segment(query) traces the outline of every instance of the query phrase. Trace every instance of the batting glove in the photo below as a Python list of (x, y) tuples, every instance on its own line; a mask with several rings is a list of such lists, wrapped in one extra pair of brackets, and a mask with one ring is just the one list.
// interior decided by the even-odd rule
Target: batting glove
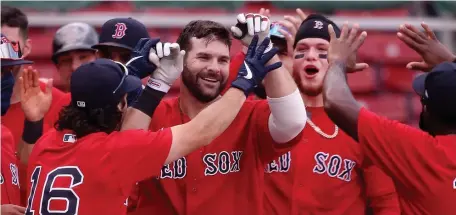
[(149, 61), (149, 55), (150, 51), (154, 49), (157, 43), (161, 40), (157, 38), (153, 39), (149, 38), (141, 38), (136, 45), (132, 53), (131, 59), (126, 63), (126, 65), (130, 72), (141, 79), (146, 77), (153, 73), (157, 68), (155, 64)]
[[(268, 17), (259, 14), (255, 14), (251, 13), (245, 14), (242, 13), (237, 16), (237, 24), (230, 29), (232, 34), (235, 39), (241, 40), (241, 43), (247, 48), (250, 44), (254, 35), (258, 35), (260, 41), (264, 41), (265, 38), (269, 36), (270, 27), (271, 23)], [(272, 49), (272, 43), (270, 42), (265, 52), (266, 53)]]
[(267, 73), (278, 68), (282, 66), (282, 62), (277, 62), (266, 67), (266, 63), (278, 52), (278, 48), (272, 48), (269, 52), (265, 53), (265, 51), (270, 43), (270, 38), (266, 37), (261, 44), (257, 47), (259, 35), (255, 35), (252, 40), (250, 45), (248, 48), (246, 56), (243, 64), (239, 70), (238, 74), (237, 79), (232, 82), (231, 86), (239, 89), (243, 91), (247, 97), (253, 89), (261, 83)]
[(163, 92), (168, 92), (171, 86), (174, 82), (181, 74), (183, 70), (183, 66), (185, 51), (180, 49), (179, 44), (175, 43), (163, 43), (159, 42), (156, 44), (156, 48), (151, 50), (148, 58), (150, 62), (157, 66), (157, 68), (152, 74), (147, 83), (147, 86), (153, 89)]

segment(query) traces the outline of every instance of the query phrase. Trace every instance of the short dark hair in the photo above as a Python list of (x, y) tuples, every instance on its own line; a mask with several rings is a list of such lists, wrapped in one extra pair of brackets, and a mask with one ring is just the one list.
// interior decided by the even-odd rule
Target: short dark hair
[(19, 9), (18, 8), (4, 5), (2, 5), (1, 10), (1, 26), (5, 25), (11, 27), (16, 27), (20, 29), (20, 32), (25, 39), (29, 38), (28, 37), (28, 19), (26, 15)]
[(107, 106), (103, 108), (94, 109), (87, 111), (81, 109), (70, 104), (70, 105), (63, 107), (59, 114), (59, 118), (54, 126), (56, 130), (60, 131), (65, 130), (69, 130), (73, 131), (77, 138), (81, 138), (89, 134), (99, 132), (104, 132), (108, 134), (112, 132), (120, 129), (120, 124), (122, 117), (122, 112), (117, 109), (117, 106)]
[(205, 38), (208, 43), (214, 40), (219, 40), (228, 46), (228, 48), (231, 48), (231, 36), (229, 30), (219, 23), (213, 21), (207, 20), (195, 20), (186, 25), (178, 37), (177, 42), (182, 50), (190, 50), (191, 46), (190, 39), (193, 37), (199, 38), (197, 39)]

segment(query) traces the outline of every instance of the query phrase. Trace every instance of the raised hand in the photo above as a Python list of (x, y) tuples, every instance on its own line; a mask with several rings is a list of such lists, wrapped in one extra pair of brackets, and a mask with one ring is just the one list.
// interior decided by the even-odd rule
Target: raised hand
[[(241, 41), (244, 46), (248, 47), (252, 41), (253, 35), (258, 35), (260, 41), (264, 41), (265, 38), (269, 36), (270, 25), (271, 23), (268, 17), (263, 15), (250, 13), (246, 14), (241, 13), (237, 17), (237, 24), (231, 27), (231, 30), (233, 37)], [(272, 48), (272, 43), (269, 43), (266, 52)]]
[(421, 55), (424, 61), (418, 62), (412, 62), (408, 63), (406, 67), (409, 69), (425, 71), (429, 71), (436, 65), (446, 61), (454, 61), (456, 58), (456, 56), (439, 41), (434, 33), (430, 27), (427, 24), (423, 23), (421, 25), (425, 31), (422, 32), (413, 26), (408, 24), (401, 25), (397, 34), (398, 38), (411, 48)]
[(294, 57), (294, 48), (293, 46), (295, 39), (296, 34), (301, 24), (307, 17), (307, 16), (301, 9), (297, 8), (296, 11), (296, 16), (286, 15), (285, 15), (283, 20), (277, 22), (288, 30), (286, 31), (282, 29), (279, 29), (279, 32), (283, 35), (284, 35), (287, 42), (287, 52), (290, 57)]
[(329, 64), (335, 63), (337, 62), (345, 64), (347, 68), (347, 72), (352, 72), (362, 70), (369, 66), (365, 63), (356, 63), (356, 57), (356, 53), (359, 48), (363, 43), (367, 35), (367, 34), (364, 30), (358, 37), (357, 35), (359, 27), (357, 24), (353, 25), (352, 29), (349, 29), (348, 25), (349, 24), (345, 23), (342, 28), (341, 33), (338, 39), (332, 25), (328, 25), (328, 29), (330, 36), (330, 43), (328, 51), (328, 60)]
[(52, 88), (53, 80), (49, 79), (46, 85), (46, 88), (44, 92), (41, 90), (39, 82), (39, 72), (31, 67), (23, 69), (23, 75), (19, 78), (20, 90), (20, 94), (21, 106), (24, 112), (25, 116), (28, 121), (36, 122), (44, 118), (44, 116), (50, 108), (52, 100)]
[(267, 73), (278, 68), (282, 66), (282, 62), (277, 62), (273, 64), (267, 66), (268, 61), (272, 59), (274, 55), (278, 52), (278, 48), (272, 48), (269, 52), (265, 53), (265, 49), (266, 50), (270, 42), (270, 38), (267, 36), (257, 48), (258, 40), (259, 36), (255, 34), (249, 47), (243, 64), (239, 70), (238, 74), (237, 79), (232, 82), (231, 86), (242, 90), (247, 97), (251, 91), (262, 82)]
[(153, 73), (148, 81), (148, 86), (154, 89), (161, 90), (159, 91), (167, 92), (176, 79), (178, 79), (181, 74), (183, 70), (183, 66), (185, 51), (180, 49), (179, 44), (175, 43), (164, 43), (158, 42), (156, 45), (155, 50), (151, 50), (148, 58), (151, 63), (157, 65), (157, 69)]
[(155, 47), (160, 40), (159, 38), (152, 39), (150, 38), (141, 38), (136, 45), (132, 53), (131, 59), (126, 63), (127, 68), (128, 68), (130, 73), (140, 78), (141, 79), (146, 77), (153, 73), (157, 68), (155, 64), (149, 61), (149, 53), (156, 48)]

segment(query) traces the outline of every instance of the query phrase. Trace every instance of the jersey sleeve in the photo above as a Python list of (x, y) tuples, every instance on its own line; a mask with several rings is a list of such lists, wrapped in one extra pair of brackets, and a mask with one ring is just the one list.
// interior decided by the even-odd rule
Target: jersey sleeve
[(109, 160), (112, 165), (114, 177), (117, 178), (122, 185), (129, 185), (130, 190), (126, 192), (130, 192), (132, 185), (137, 182), (155, 176), (159, 175), (161, 168), (162, 168), (169, 153), (172, 142), (172, 133), (170, 127), (157, 132), (153, 132), (144, 130), (130, 130), (118, 132), (110, 135), (108, 143), (107, 144), (109, 152)]
[(270, 133), (268, 123), (271, 112), (268, 104), (266, 100), (262, 100), (257, 103), (254, 109), (253, 119), (251, 119), (255, 124), (254, 132), (256, 133), (258, 147), (261, 158), (264, 163), (267, 164), (273, 160), (289, 151), (301, 140), (302, 132), (295, 137), (291, 140), (285, 143), (278, 143), (274, 141)]
[(363, 174), (364, 180), (366, 184), (366, 194), (369, 204), (370, 209), (372, 210), (374, 215), (400, 215), (401, 213), (399, 202), (395, 187), (393, 182), (391, 178), (387, 175), (380, 169), (370, 163), (368, 166), (363, 167)]
[(438, 178), (433, 176), (438, 176), (442, 170), (442, 163), (446, 162), (441, 160), (446, 158), (445, 150), (435, 141), (434, 137), (423, 131), (377, 115), (362, 107), (358, 117), (358, 138), (362, 148), (367, 157), (393, 179), (395, 183), (399, 183), (411, 189), (418, 191), (422, 191), (426, 189), (431, 185), (438, 182)]

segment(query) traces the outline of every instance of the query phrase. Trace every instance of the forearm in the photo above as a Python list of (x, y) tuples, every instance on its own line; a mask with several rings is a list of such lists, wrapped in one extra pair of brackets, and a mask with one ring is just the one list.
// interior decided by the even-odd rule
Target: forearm
[(42, 119), (38, 121), (28, 121), (26, 118), (24, 121), (24, 127), (22, 137), (20, 143), (20, 149), (19, 153), (20, 159), (22, 163), (26, 164), (28, 163), (28, 159), (33, 149), (34, 145), (39, 138), (43, 135), (43, 119)]
[(138, 99), (133, 105), (132, 107), (128, 108), (124, 119), (122, 125), (121, 130), (142, 129), (148, 129), (149, 125), (151, 121), (151, 118), (156, 108), (166, 93), (146, 87), (141, 94)]
[(279, 98), (267, 98), (271, 113), (269, 117), (268, 126), (271, 136), (275, 142), (280, 143), (285, 143), (291, 140), (297, 136), (303, 129), (306, 123), (307, 117), (305, 106), (300, 93), (297, 88), (292, 94)]
[[(281, 67), (272, 71), (268, 73), (264, 79), (264, 84), (267, 96), (271, 98), (278, 98), (283, 97), (289, 95), (294, 92), (297, 88), (296, 84), (290, 74), (285, 68), (286, 67), (282, 66)], [(266, 65), (270, 65), (280, 61), (280, 60), (276, 54)]]
[(358, 115), (361, 107), (353, 96), (347, 82), (345, 70), (346, 66), (343, 62), (333, 62), (329, 67), (326, 75), (323, 86), (323, 91), (324, 107), (326, 112), (332, 121), (337, 125), (344, 131), (357, 141), (358, 140), (357, 131), (357, 127)]

